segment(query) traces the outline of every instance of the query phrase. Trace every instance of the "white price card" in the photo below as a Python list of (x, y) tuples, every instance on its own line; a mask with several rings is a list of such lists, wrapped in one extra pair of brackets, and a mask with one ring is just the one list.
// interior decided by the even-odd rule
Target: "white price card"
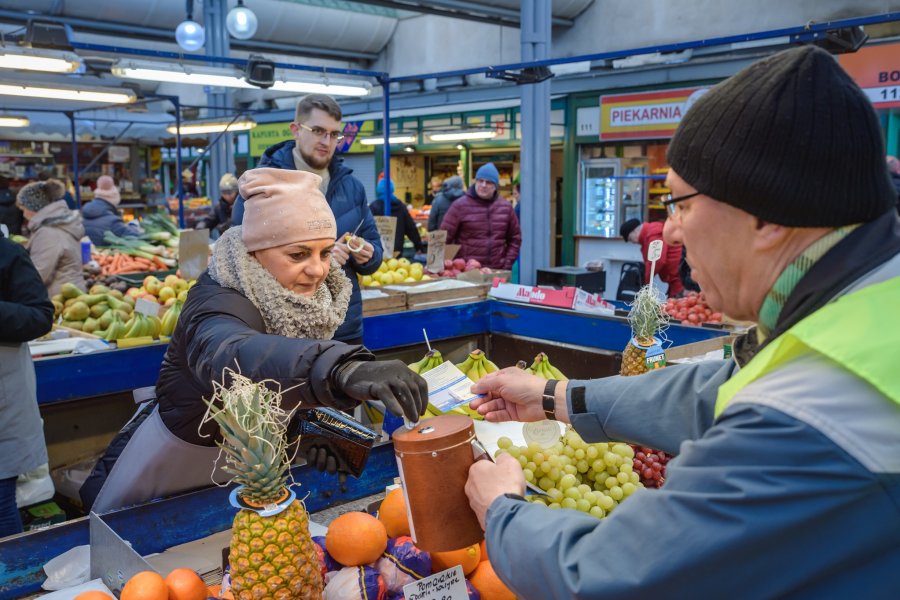
[(471, 392), (472, 381), (452, 363), (448, 361), (422, 374), (428, 386), (428, 402), (442, 412), (447, 412), (459, 406), (466, 404), (481, 396)]
[(180, 230), (179, 241), (179, 266), (182, 278), (189, 281), (197, 278), (207, 269), (209, 260), (209, 230), (205, 229), (193, 230)]
[(427, 260), (425, 268), (428, 272), (439, 273), (443, 271), (446, 252), (446, 242), (447, 232), (444, 230), (438, 230), (427, 233)]
[(140, 313), (146, 316), (159, 316), (160, 305), (158, 303), (142, 298), (138, 298), (135, 303), (134, 312)]
[(468, 600), (468, 594), (464, 574), (461, 566), (457, 566), (410, 583), (403, 586), (403, 594), (406, 600)]
[(648, 249), (648, 253), (647, 260), (651, 262), (657, 261), (661, 258), (663, 249), (663, 240), (656, 240), (651, 242)]
[(398, 218), (395, 216), (374, 216), (376, 227), (380, 236), (385, 258), (390, 258), (394, 256), (394, 251)]

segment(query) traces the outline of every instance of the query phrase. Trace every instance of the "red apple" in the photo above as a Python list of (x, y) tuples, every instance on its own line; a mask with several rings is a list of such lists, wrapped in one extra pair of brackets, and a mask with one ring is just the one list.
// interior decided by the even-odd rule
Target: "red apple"
[(453, 260), (449, 259), (444, 260), (444, 267), (445, 269), (449, 269), (453, 268), (453, 264), (454, 264)]
[(452, 268), (460, 271), (464, 271), (466, 267), (466, 261), (461, 258), (457, 258), (452, 261)]

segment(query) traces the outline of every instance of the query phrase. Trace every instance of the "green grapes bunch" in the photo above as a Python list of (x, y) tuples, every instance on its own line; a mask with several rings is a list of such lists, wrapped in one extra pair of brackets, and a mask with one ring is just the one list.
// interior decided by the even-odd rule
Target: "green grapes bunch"
[(565, 508), (578, 510), (602, 519), (637, 489), (643, 487), (639, 474), (633, 470), (634, 450), (626, 443), (586, 443), (570, 426), (560, 441), (549, 449), (533, 443), (523, 447), (514, 445), (509, 437), (501, 437), (498, 441), (499, 450), (495, 454), (507, 453), (518, 460), (526, 480), (546, 492), (547, 496), (532, 495), (527, 498), (531, 502), (543, 504), (553, 509)]

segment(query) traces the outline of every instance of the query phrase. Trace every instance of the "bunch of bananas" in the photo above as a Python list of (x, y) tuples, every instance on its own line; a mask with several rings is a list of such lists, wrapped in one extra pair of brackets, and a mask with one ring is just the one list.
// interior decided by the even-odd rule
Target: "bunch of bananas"
[(132, 318), (126, 325), (128, 329), (124, 337), (129, 338), (147, 337), (156, 338), (159, 336), (161, 328), (161, 322), (159, 318), (155, 316), (149, 316), (137, 312), (133, 314)]
[(444, 362), (441, 353), (437, 350), (430, 350), (418, 363), (411, 363), (407, 366), (416, 373), (422, 374), (438, 366)]
[(176, 300), (163, 316), (161, 324), (160, 334), (164, 336), (171, 336), (174, 331), (176, 324), (182, 310), (184, 302), (180, 300)]
[(551, 363), (546, 353), (540, 352), (535, 358), (533, 363), (530, 367), (524, 368), (525, 362), (520, 360), (517, 366), (532, 374), (536, 375), (545, 379), (564, 380), (569, 379), (555, 367)]
[(496, 364), (489, 360), (484, 352), (480, 348), (469, 353), (465, 361), (456, 365), (466, 376), (474, 382), (476, 382), (487, 374), (500, 370)]

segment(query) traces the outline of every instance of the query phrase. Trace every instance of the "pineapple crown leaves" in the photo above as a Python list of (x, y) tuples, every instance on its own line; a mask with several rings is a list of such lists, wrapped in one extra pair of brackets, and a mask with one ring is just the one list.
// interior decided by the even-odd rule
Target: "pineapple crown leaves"
[(256, 382), (231, 369), (225, 369), (222, 382), (213, 382), (214, 392), (212, 399), (203, 399), (208, 407), (202, 423), (215, 421), (218, 425), (224, 441), (216, 443), (227, 458), (223, 470), (233, 477), (225, 486), (235, 482), (244, 486), (248, 496), (256, 500), (267, 500), (278, 495), (290, 477), (289, 468), (292, 458), (288, 453), (287, 430), (293, 411), (286, 411), (280, 406), (282, 395), (279, 383), (272, 380)]
[(664, 306), (658, 299), (651, 285), (646, 285), (639, 290), (630, 306), (628, 319), (633, 335), (639, 339), (647, 339), (659, 335), (663, 337), (669, 322), (668, 316), (664, 310)]

